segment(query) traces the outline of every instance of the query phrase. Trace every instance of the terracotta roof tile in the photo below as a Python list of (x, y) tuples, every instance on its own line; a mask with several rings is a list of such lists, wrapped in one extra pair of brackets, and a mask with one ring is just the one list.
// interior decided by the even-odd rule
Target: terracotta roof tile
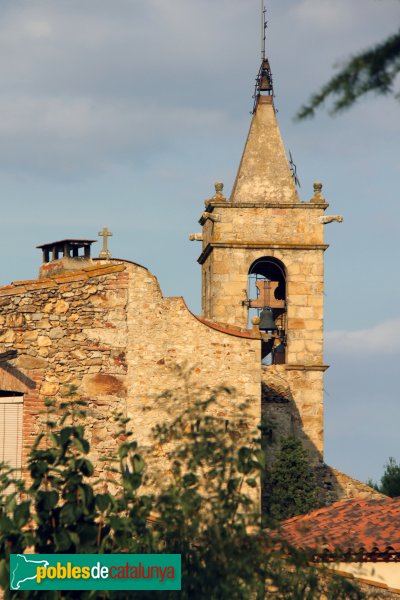
[(343, 553), (364, 553), (397, 554), (400, 561), (400, 497), (398, 498), (358, 499), (335, 503), (330, 506), (315, 510), (305, 515), (294, 517), (282, 523), (282, 536), (284, 540), (295, 547), (313, 549), (318, 553), (339, 551)]
[(197, 315), (194, 315), (199, 321), (208, 326), (214, 329), (223, 333), (235, 336), (247, 338), (252, 339), (261, 339), (260, 334), (248, 329), (240, 328), (236, 326), (228, 324), (219, 323)]

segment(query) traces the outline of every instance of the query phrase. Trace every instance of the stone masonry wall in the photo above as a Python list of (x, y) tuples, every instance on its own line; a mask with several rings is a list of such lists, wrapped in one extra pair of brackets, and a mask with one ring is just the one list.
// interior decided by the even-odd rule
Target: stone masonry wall
[[(159, 465), (166, 458), (162, 448), (154, 448), (150, 433), (155, 424), (170, 419), (175, 410), (181, 410), (184, 403), (199, 397), (207, 397), (212, 389), (221, 386), (235, 387), (236, 395), (222, 394), (219, 398), (219, 404), (210, 410), (228, 421), (232, 427), (238, 418), (245, 415), (239, 407), (246, 398), (249, 402), (248, 419), (248, 431), (255, 430), (260, 421), (261, 405), (260, 399), (261, 371), (260, 341), (249, 337), (240, 337), (233, 332), (228, 334), (204, 324), (189, 311), (182, 298), (163, 298), (156, 279), (145, 269), (130, 265), (128, 320), (128, 403), (127, 408), (135, 436), (153, 457), (159, 455)], [(170, 392), (172, 398), (161, 396), (164, 391)]]
[[(248, 273), (254, 261), (264, 257), (272, 257), (282, 262), (286, 270), (287, 333), (286, 362), (279, 375), (290, 391), (291, 401), (296, 414), (295, 424), (296, 434), (301, 436), (314, 462), (321, 460), (323, 449), (323, 373), (325, 369), (323, 359), (323, 302), (324, 262), (323, 225), (320, 220), (327, 204), (301, 203), (288, 206), (280, 205), (246, 206), (223, 204), (213, 205), (213, 214), (219, 217), (219, 221), (206, 220), (203, 229), (203, 306), (205, 316), (220, 322), (246, 328), (248, 319)], [(271, 368), (269, 377), (277, 378), (278, 370), (268, 367), (263, 372), (263, 382)]]
[[(91, 456), (99, 472), (102, 468), (99, 458), (108, 454), (116, 445), (116, 425), (111, 414), (118, 411), (130, 417), (134, 436), (149, 452), (162, 471), (167, 469), (164, 451), (151, 444), (151, 430), (154, 425), (172, 417), (175, 410), (181, 410), (183, 399), (189, 401), (199, 394), (203, 396), (218, 386), (236, 387), (237, 395), (224, 393), (213, 411), (232, 425), (241, 413), (240, 406), (246, 398), (250, 403), (246, 415), (249, 432), (257, 427), (260, 420), (260, 389), (261, 381), (260, 340), (214, 329), (190, 313), (182, 298), (163, 298), (156, 278), (146, 269), (132, 263), (117, 261), (99, 263), (84, 269), (34, 281), (18, 282), (0, 289), (0, 351), (16, 349), (18, 357), (0, 366), (0, 390), (22, 392), (24, 396), (23, 432), (24, 458), (36, 436), (43, 429), (45, 398), (67, 399), (72, 386), (76, 386), (77, 394), (88, 402), (87, 432), (92, 445)], [(171, 406), (161, 397), (166, 390), (178, 396), (178, 402)], [(182, 374), (190, 372), (190, 381)]]
[(105, 266), (97, 265), (74, 272), (36, 281), (18, 282), (11, 286), (0, 288), (0, 350), (15, 349), (18, 353), (18, 357), (0, 368), (0, 390), (24, 392), (23, 431), (23, 460), (36, 436), (43, 429), (45, 398), (67, 399), (72, 386), (76, 387), (79, 395), (88, 401), (89, 416), (87, 427), (93, 447), (92, 457), (95, 459), (114, 445), (114, 425), (108, 418), (112, 410), (118, 409), (126, 393), (125, 380), (127, 369), (125, 357), (126, 337), (127, 273), (123, 264)]
[(282, 437), (294, 436), (300, 438), (308, 452), (311, 460), (315, 465), (323, 461), (323, 372), (312, 370), (288, 370), (286, 365), (271, 365), (262, 369), (262, 391), (263, 413), (266, 418), (274, 423), (273, 438), (274, 443), (271, 448), (270, 458), (273, 459)]

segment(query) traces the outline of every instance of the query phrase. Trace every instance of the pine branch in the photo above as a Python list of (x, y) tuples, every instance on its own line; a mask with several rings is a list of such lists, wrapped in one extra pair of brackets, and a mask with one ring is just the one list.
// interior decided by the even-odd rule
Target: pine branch
[[(400, 30), (384, 41), (371, 48), (352, 57), (334, 77), (322, 87), (320, 91), (311, 97), (309, 103), (302, 106), (296, 116), (297, 120), (313, 117), (317, 108), (321, 107), (328, 98), (336, 98), (329, 112), (333, 115), (351, 107), (360, 97), (370, 92), (374, 92), (378, 94), (392, 94), (394, 81), (400, 70)], [(394, 96), (399, 98), (398, 93)]]

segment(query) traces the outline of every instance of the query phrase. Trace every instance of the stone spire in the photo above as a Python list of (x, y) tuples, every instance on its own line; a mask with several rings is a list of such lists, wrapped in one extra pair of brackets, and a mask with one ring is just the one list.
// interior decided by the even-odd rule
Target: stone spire
[(230, 199), (233, 203), (280, 203), (284, 204), (299, 202), (299, 199), (286, 156), (275, 114), (272, 95), (261, 95), (262, 87), (257, 94), (254, 112), (248, 136)]

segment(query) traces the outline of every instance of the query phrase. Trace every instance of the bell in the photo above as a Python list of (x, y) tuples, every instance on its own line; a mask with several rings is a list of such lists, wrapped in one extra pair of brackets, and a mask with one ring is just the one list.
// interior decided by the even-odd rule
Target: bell
[(275, 331), (278, 329), (275, 323), (273, 316), (272, 309), (268, 307), (264, 307), (260, 314), (260, 319), (259, 328), (260, 330), (271, 331)]
[(260, 71), (259, 80), (260, 92), (267, 92), (271, 93), (273, 89), (272, 84), (271, 72), (269, 63), (268, 59), (265, 59), (262, 64)]
[(272, 91), (272, 86), (270, 80), (270, 79), (267, 74), (263, 73), (260, 83), (260, 91), (264, 91), (268, 92)]

